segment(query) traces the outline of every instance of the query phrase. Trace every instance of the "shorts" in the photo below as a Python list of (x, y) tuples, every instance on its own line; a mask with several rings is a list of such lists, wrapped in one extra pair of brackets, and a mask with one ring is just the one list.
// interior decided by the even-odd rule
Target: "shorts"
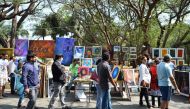
[(160, 86), (160, 90), (162, 95), (162, 100), (166, 101), (170, 101), (171, 99), (172, 87), (170, 86)]
[(0, 78), (0, 86), (4, 86), (6, 83), (6, 79), (2, 78)]

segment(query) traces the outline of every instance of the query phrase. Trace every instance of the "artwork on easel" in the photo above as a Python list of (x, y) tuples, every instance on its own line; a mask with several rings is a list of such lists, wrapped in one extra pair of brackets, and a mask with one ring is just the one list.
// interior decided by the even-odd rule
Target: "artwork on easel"
[(87, 46), (86, 48), (85, 46), (85, 58), (92, 58), (92, 47), (91, 46)]
[(124, 81), (127, 82), (128, 85), (132, 86), (136, 85), (135, 78), (134, 69), (122, 69), (123, 71)]
[(83, 46), (75, 46), (74, 51), (74, 58), (80, 58), (78, 59), (83, 58), (84, 58), (85, 47)]
[(112, 71), (112, 77), (114, 81), (117, 81), (118, 75), (119, 77), (120, 70), (120, 66), (114, 66), (113, 70)]
[(175, 65), (177, 65), (176, 60), (173, 60), (172, 58), (171, 62)]
[(176, 58), (176, 48), (169, 48), (168, 50), (170, 55), (172, 58)]
[(102, 47), (100, 46), (93, 46), (92, 49), (92, 53), (93, 57), (101, 57), (102, 55)]
[(83, 58), (82, 61), (82, 66), (91, 67), (92, 67), (92, 58)]
[(122, 47), (122, 52), (129, 52), (129, 47)]
[(160, 57), (160, 48), (153, 48), (152, 51), (152, 57)]
[(162, 48), (161, 51), (161, 57), (163, 57), (168, 54), (168, 48)]
[(184, 48), (177, 48), (177, 58), (183, 58), (184, 56)]
[(177, 65), (181, 65), (180, 66), (184, 65), (184, 60), (177, 60)]
[(120, 46), (114, 46), (114, 52), (120, 52), (121, 50)]
[(130, 53), (136, 52), (136, 47), (130, 47)]

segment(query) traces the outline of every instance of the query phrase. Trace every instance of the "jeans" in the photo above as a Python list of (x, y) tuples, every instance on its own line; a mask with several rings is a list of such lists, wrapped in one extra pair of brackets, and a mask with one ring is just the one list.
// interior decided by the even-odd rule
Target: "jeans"
[(21, 87), (18, 91), (19, 99), (18, 103), (18, 107), (22, 105), (21, 104), (24, 99), (24, 87)]
[(112, 109), (111, 99), (110, 90), (111, 89), (101, 89), (101, 98), (102, 100), (101, 105), (102, 103), (101, 109)]
[(142, 105), (143, 105), (143, 101), (142, 100), (144, 95), (145, 99), (146, 103), (147, 103), (147, 107), (151, 107), (150, 106), (148, 95), (148, 88), (141, 88), (140, 95), (140, 99), (139, 104)]
[(38, 93), (38, 87), (34, 86), (35, 87), (29, 87), (29, 91), (28, 98), (29, 96), (29, 101), (27, 105), (26, 109), (35, 109), (35, 104), (37, 99)]
[(101, 101), (102, 103), (101, 94), (101, 89), (99, 84), (96, 84), (96, 90), (97, 94), (96, 101), (96, 109), (101, 109)]
[(54, 82), (54, 91), (53, 95), (51, 99), (48, 107), (50, 108), (48, 109), (52, 109), (55, 101), (58, 96), (59, 96), (59, 97), (61, 104), (62, 108), (65, 104), (64, 100), (65, 98), (65, 85), (62, 84), (57, 82)]

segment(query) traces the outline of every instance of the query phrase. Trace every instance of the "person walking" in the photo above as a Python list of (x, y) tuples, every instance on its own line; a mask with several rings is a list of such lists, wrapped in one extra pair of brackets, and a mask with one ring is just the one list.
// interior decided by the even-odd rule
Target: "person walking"
[(111, 96), (110, 94), (111, 88), (109, 84), (109, 80), (114, 87), (117, 92), (118, 90), (118, 89), (115, 82), (113, 81), (111, 73), (111, 69), (109, 64), (108, 62), (110, 58), (110, 56), (108, 52), (104, 52), (106, 53), (103, 53), (102, 57), (102, 61), (98, 64), (97, 69), (98, 74), (99, 78), (99, 82), (101, 93), (101, 97), (102, 101), (101, 106), (102, 104), (101, 109), (112, 109), (111, 100)]
[(139, 80), (139, 84), (141, 88), (140, 89), (140, 98), (139, 105), (142, 106), (143, 104), (143, 99), (142, 101), (144, 95), (145, 98), (145, 102), (146, 101), (148, 109), (149, 108), (151, 108), (151, 106), (149, 102), (148, 93), (148, 89), (150, 85), (151, 77), (151, 76), (148, 69), (146, 63), (147, 65), (147, 59), (144, 55), (141, 59), (142, 63), (139, 68), (139, 73), (140, 73), (139, 77), (140, 75)]
[(66, 106), (64, 99), (65, 99), (65, 91), (66, 75), (64, 71), (65, 70), (61, 64), (61, 63), (63, 60), (63, 56), (61, 54), (57, 54), (55, 57), (54, 61), (52, 65), (53, 82), (54, 86), (54, 92), (48, 106), (48, 109), (54, 109), (54, 105), (53, 107), (55, 101), (58, 96), (59, 96), (59, 101), (60, 99), (62, 109), (70, 109), (70, 107)]
[(38, 94), (38, 88), (40, 87), (39, 72), (39, 71), (36, 67), (34, 63), (36, 62), (36, 58), (34, 53), (32, 51), (28, 51), (27, 58), (26, 56), (27, 62), (23, 65), (22, 72), (22, 78), (21, 80), (24, 86), (24, 89), (29, 98), (29, 102), (28, 103), (26, 109), (38, 109), (35, 106)]
[(172, 88), (172, 83), (175, 88), (177, 92), (177, 93), (181, 93), (180, 92), (178, 88), (175, 80), (172, 73), (172, 70), (169, 64), (171, 60), (171, 57), (168, 53), (165, 57), (164, 55), (163, 61), (163, 63), (162, 61), (159, 65), (158, 63), (157, 69), (158, 81), (158, 85), (159, 85), (162, 96), (162, 98), (161, 109), (168, 109), (169, 103), (171, 98)]

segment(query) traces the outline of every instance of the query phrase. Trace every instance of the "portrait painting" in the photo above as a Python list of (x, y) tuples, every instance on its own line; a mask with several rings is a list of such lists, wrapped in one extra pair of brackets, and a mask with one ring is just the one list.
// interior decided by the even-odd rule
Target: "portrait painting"
[(78, 73), (79, 77), (83, 77), (82, 78), (87, 75), (89, 75), (89, 67), (81, 66), (78, 68)]
[(184, 60), (177, 60), (177, 65), (181, 65), (180, 66), (184, 65)]
[(136, 85), (135, 78), (134, 69), (122, 69), (123, 71), (124, 81), (127, 82), (128, 85), (132, 86)]
[(85, 48), (85, 58), (92, 58), (92, 46), (88, 46), (86, 47)]
[(74, 53), (74, 58), (84, 58), (85, 47), (83, 46), (75, 46)]
[(17, 56), (26, 56), (28, 52), (28, 46), (29, 48), (28, 41), (29, 43), (28, 39), (17, 39), (15, 40), (15, 44), (14, 55)]
[(91, 67), (92, 67), (92, 58), (82, 58), (82, 66)]
[(92, 51), (93, 58), (94, 57), (101, 57), (102, 55), (102, 47), (100, 46), (93, 46)]

